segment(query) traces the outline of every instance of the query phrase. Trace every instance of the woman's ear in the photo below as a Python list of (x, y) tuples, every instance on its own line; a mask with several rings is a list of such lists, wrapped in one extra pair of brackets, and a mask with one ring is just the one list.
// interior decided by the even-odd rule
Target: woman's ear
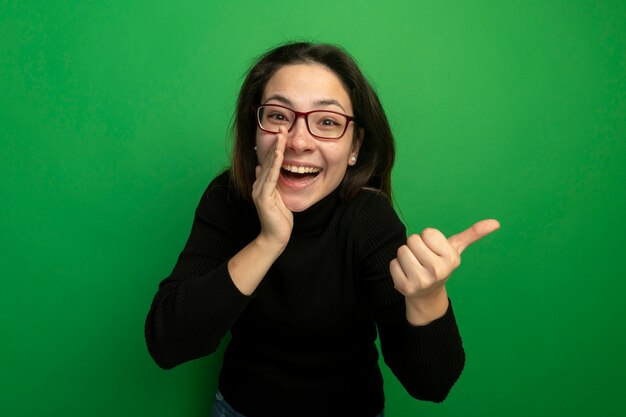
[(349, 165), (354, 166), (357, 160), (359, 151), (364, 137), (364, 128), (359, 128), (358, 132), (353, 136), (352, 149), (350, 155)]

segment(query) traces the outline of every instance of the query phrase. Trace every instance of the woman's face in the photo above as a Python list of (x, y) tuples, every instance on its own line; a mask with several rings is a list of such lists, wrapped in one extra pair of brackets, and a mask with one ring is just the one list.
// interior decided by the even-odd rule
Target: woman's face
[[(284, 159), (277, 187), (286, 206), (293, 212), (299, 212), (307, 209), (328, 195), (339, 186), (343, 179), (348, 166), (357, 163), (350, 158), (357, 155), (359, 144), (353, 140), (355, 124), (351, 122), (341, 139), (319, 139), (311, 135), (307, 128), (304, 118), (300, 116), (288, 134), (284, 154)], [(326, 66), (314, 62), (304, 64), (293, 64), (282, 67), (270, 78), (264, 89), (261, 104), (275, 104), (288, 107), (296, 111), (305, 112), (313, 110), (329, 110), (342, 113), (350, 116), (354, 115), (349, 95), (339, 78)], [(276, 139), (276, 134), (264, 132), (257, 126), (256, 141), (258, 161), (263, 162), (271, 146)], [(299, 169), (300, 173), (290, 173)]]

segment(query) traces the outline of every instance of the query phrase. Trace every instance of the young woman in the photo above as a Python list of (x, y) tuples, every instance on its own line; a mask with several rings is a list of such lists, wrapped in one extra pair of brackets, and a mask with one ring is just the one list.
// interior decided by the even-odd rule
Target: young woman
[(235, 141), (231, 168), (213, 180), (200, 199), (189, 239), (170, 276), (160, 284), (146, 322), (146, 338), (149, 352), (160, 367), (167, 369), (214, 352), (227, 331), (232, 335), (225, 352), (213, 412), (215, 416), (381, 416), (384, 405), (383, 384), (375, 341), (378, 336), (383, 359), (410, 395), (418, 399), (442, 402), (463, 371), (465, 356), (455, 318), (444, 286), (448, 276), (459, 265), (462, 249), (500, 226), (496, 220), (484, 220), (450, 239), (434, 228), (409, 237), (391, 204), (391, 172), (395, 156), (393, 135), (378, 97), (349, 54), (337, 46), (323, 44), (289, 43), (270, 50), (250, 69), (239, 94), (234, 132)]

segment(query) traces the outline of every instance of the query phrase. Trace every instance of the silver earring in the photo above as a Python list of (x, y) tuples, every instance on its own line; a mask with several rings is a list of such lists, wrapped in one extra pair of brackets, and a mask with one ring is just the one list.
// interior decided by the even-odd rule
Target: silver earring
[(356, 162), (357, 159), (356, 156), (353, 156), (350, 158), (352, 162)]
[(257, 151), (257, 146), (254, 146), (253, 150), (254, 148), (254, 151)]

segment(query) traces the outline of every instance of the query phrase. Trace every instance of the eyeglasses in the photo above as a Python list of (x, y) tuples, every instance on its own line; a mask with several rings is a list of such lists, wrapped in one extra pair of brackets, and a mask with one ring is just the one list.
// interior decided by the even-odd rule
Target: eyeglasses
[(281, 126), (287, 127), (287, 131), (291, 131), (298, 117), (304, 117), (308, 131), (312, 136), (323, 139), (340, 139), (345, 133), (350, 122), (354, 121), (354, 117), (337, 112), (326, 110), (315, 110), (307, 112), (299, 112), (284, 106), (271, 104), (272, 105), (260, 105), (254, 107), (259, 128), (265, 132), (270, 133), (278, 133)]

